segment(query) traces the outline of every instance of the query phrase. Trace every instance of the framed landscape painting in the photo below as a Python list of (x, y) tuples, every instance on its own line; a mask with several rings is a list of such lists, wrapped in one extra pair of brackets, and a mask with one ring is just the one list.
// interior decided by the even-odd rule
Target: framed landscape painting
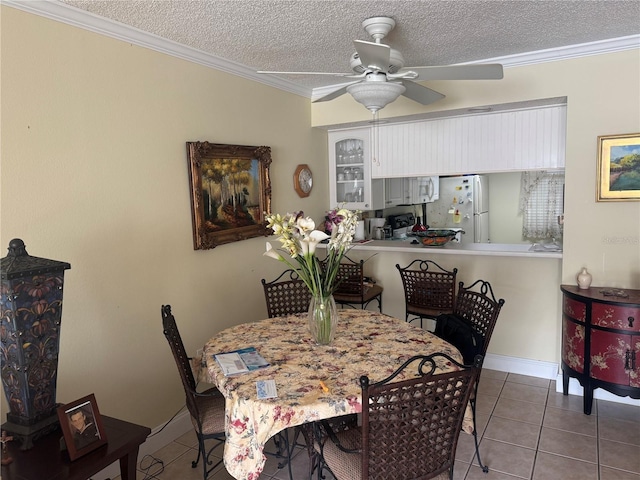
[(190, 182), (194, 250), (211, 249), (219, 245), (259, 236), (269, 235), (271, 231), (266, 227), (265, 214), (269, 214), (271, 209), (271, 187), (269, 169), (271, 162), (271, 149), (267, 146), (251, 146), (216, 144), (208, 142), (187, 142)]
[(598, 150), (597, 201), (640, 201), (640, 133), (603, 136), (598, 136)]

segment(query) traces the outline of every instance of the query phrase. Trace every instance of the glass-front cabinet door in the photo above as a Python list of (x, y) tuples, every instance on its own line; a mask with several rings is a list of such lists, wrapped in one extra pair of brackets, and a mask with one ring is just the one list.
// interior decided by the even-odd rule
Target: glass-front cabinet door
[(329, 132), (330, 192), (331, 207), (344, 204), (345, 207), (350, 209), (369, 210), (376, 208), (383, 208), (372, 205), (370, 167), (371, 163), (370, 144), (370, 128), (365, 128), (354, 129)]

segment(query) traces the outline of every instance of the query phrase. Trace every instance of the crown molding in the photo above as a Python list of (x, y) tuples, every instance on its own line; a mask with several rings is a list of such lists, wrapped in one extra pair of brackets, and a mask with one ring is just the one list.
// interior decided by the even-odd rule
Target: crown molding
[(31, 1), (9, 0), (0, 0), (0, 4), (103, 35), (179, 58), (267, 85), (308, 98), (311, 96), (311, 88), (299, 86), (293, 82), (267, 75), (258, 74), (253, 70), (241, 64), (209, 54), (197, 49), (185, 46), (180, 44), (120, 23), (54, 0), (35, 0)]
[(548, 49), (482, 60), (482, 61), (471, 62), (468, 64), (481, 63), (500, 63), (505, 67), (510, 67), (530, 65), (570, 59), (601, 54), (605, 54), (634, 49), (640, 49), (640, 35), (630, 35), (632, 36), (621, 37), (586, 43)]
[[(486, 63), (500, 63), (506, 68), (558, 61), (588, 56), (611, 53), (627, 50), (636, 49), (640, 49), (640, 35), (629, 36), (616, 38), (543, 50), (486, 59), (467, 63), (463, 63), (460, 65), (468, 65)], [(348, 83), (345, 83), (315, 88), (312, 91), (312, 101), (327, 95)]]
[[(55, 0), (0, 0), (1, 4), (123, 41), (235, 75), (314, 100), (330, 93), (344, 85), (339, 84), (311, 89), (298, 85), (293, 82), (268, 75), (258, 74), (253, 70), (241, 64), (200, 51), (140, 30), (93, 14)], [(470, 62), (465, 64), (492, 63), (501, 63), (505, 68), (549, 62), (640, 48), (640, 35), (628, 36), (581, 44), (555, 48)]]

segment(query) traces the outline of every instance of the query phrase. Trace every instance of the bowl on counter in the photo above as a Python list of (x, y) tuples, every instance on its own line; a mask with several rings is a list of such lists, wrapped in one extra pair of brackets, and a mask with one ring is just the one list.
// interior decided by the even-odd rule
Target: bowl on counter
[(432, 247), (438, 247), (443, 246), (453, 239), (454, 239), (458, 232), (453, 230), (443, 229), (436, 230), (431, 228), (430, 230), (418, 232), (414, 232), (414, 234), (419, 240), (423, 246)]

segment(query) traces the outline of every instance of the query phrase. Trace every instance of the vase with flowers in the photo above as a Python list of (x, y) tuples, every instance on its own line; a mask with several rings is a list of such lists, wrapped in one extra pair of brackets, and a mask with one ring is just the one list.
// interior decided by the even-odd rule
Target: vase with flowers
[[(276, 249), (268, 241), (264, 255), (283, 262), (296, 271), (309, 289), (312, 297), (309, 309), (309, 328), (315, 343), (323, 345), (330, 344), (334, 337), (338, 316), (333, 294), (337, 285), (337, 274), (341, 260), (350, 249), (358, 220), (356, 212), (341, 208), (332, 210), (326, 217), (332, 219), (324, 224), (325, 232), (316, 229), (315, 222), (301, 212), (283, 215), (275, 214), (266, 216), (267, 225), (279, 239), (282, 248)], [(326, 258), (321, 262), (316, 255), (317, 244), (328, 239)], [(287, 253), (283, 256), (280, 252)]]

